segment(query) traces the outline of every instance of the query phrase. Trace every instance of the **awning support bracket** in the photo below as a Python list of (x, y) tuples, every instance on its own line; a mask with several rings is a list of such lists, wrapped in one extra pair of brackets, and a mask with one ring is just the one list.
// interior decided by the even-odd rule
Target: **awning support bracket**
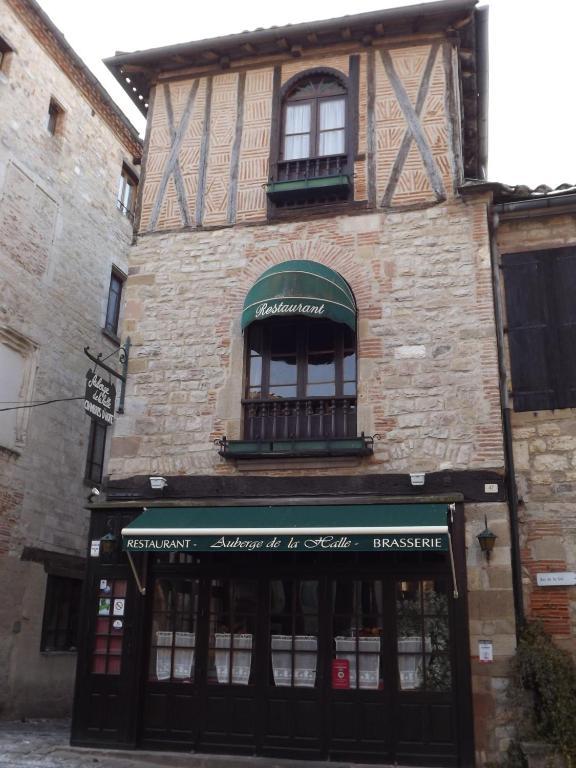
[[(451, 569), (453, 584), (453, 598), (458, 599), (459, 595), (456, 576), (453, 550), (452, 543), (452, 539), (451, 530), (449, 530), (448, 537), (448, 542), (450, 559)], [(449, 506), (450, 518), (451, 525), (454, 521), (455, 504), (451, 503)]]
[(126, 552), (128, 558), (137, 587), (140, 595), (144, 596), (146, 593), (146, 588), (142, 584), (138, 574), (130, 551)]

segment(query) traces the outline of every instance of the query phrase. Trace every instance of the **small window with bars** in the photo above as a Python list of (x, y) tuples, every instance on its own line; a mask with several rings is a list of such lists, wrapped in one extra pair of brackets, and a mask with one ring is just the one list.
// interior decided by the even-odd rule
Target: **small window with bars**
[(41, 641), (41, 651), (46, 652), (57, 652), (76, 651), (78, 643), (79, 608), (81, 601), (82, 580), (78, 579), (53, 575), (48, 575), (47, 582)]

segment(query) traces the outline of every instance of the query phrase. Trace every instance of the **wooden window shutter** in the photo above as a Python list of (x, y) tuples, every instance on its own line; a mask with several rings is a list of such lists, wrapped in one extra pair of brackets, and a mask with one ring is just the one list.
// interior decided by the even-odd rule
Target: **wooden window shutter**
[(554, 256), (551, 262), (553, 273), (554, 299), (551, 311), (554, 317), (557, 330), (557, 336), (554, 350), (556, 354), (555, 365), (555, 377), (557, 392), (557, 408), (564, 408), (576, 407), (576, 248), (562, 248), (549, 253)]
[(547, 252), (508, 255), (504, 257), (503, 264), (511, 370), (514, 411), (533, 411), (553, 409), (557, 406), (554, 383), (554, 358), (553, 339), (555, 334), (550, 315), (550, 262), (546, 260)]

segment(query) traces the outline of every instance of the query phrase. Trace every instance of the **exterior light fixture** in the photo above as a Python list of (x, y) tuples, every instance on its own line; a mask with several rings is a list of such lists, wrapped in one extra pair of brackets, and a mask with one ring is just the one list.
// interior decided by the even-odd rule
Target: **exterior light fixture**
[(497, 537), (487, 526), (487, 519), (485, 515), (485, 528), (477, 537), (481, 550), (485, 555), (487, 560), (489, 562), (491, 553), (494, 548)]
[(115, 553), (118, 542), (118, 538), (112, 529), (113, 521), (109, 519), (108, 524), (109, 531), (100, 539), (100, 555), (104, 557), (109, 557)]
[(151, 476), (149, 479), (152, 490), (163, 490), (168, 484), (166, 478), (158, 476)]
[(423, 486), (425, 483), (426, 473), (422, 472), (416, 473), (410, 473), (410, 480), (412, 486)]

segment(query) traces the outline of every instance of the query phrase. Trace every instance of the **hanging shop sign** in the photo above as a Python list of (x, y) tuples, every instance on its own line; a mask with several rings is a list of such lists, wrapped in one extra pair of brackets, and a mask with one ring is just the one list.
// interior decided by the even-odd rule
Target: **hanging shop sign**
[(89, 370), (86, 375), (86, 383), (84, 407), (85, 411), (93, 418), (105, 425), (112, 425), (114, 420), (114, 413), (116, 394), (115, 386), (110, 381), (106, 381), (95, 371)]
[(382, 552), (405, 551), (446, 551), (448, 547), (448, 536), (444, 534), (399, 535), (391, 534), (388, 535), (353, 535), (349, 536), (331, 535), (306, 535), (246, 536), (230, 535), (212, 536), (208, 535), (196, 536), (175, 535), (171, 536), (157, 536), (151, 535), (137, 536), (123, 535), (123, 550), (132, 552), (155, 551), (171, 552), (212, 551), (228, 552), (235, 551), (295, 551), (302, 552), (335, 551), (369, 551)]

